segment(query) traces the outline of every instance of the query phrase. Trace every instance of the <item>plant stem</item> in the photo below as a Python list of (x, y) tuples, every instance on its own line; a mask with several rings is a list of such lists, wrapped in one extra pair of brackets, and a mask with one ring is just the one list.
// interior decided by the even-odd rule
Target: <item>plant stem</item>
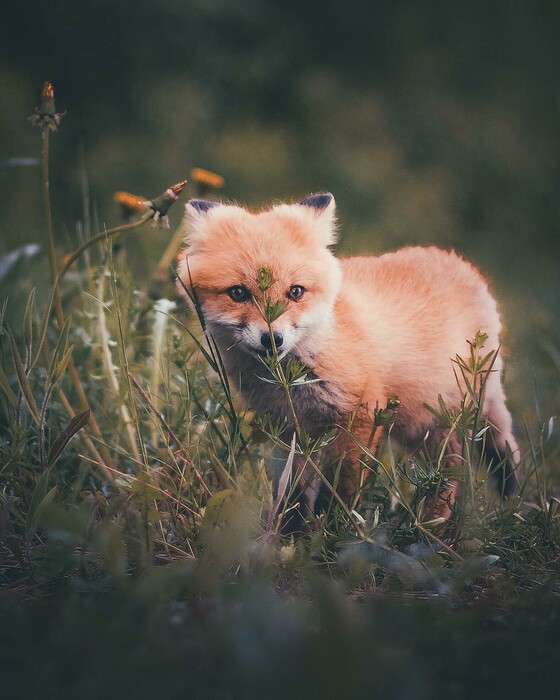
[(185, 234), (183, 225), (179, 225), (173, 234), (168, 244), (157, 265), (152, 277), (157, 280), (164, 278), (168, 273), (169, 268), (173, 261), (181, 244), (182, 244)]
[(42, 140), (42, 182), (44, 211), (46, 224), (47, 246), (53, 291), (53, 299), (57, 320), (60, 330), (64, 325), (64, 317), (58, 285), (55, 284), (58, 274), (58, 266), (54, 238), (52, 220), (52, 213), (50, 197), (49, 162), (49, 128), (41, 128)]
[(135, 432), (133, 428), (133, 421), (129, 411), (120, 394), (120, 389), (116, 374), (113, 365), (113, 361), (109, 344), (109, 337), (108, 333), (104, 307), (105, 283), (105, 269), (100, 273), (97, 293), (99, 301), (98, 326), (105, 370), (112, 391), (118, 404), (124, 426), (133, 456), (139, 464), (142, 460), (136, 441)]

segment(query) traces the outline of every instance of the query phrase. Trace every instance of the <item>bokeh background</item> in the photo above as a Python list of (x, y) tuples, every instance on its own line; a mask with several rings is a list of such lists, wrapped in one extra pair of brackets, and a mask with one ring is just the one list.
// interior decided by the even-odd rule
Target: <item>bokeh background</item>
[[(39, 132), (27, 123), (45, 79), (54, 83), (58, 109), (68, 111), (51, 144), (51, 181), (57, 242), (62, 252), (73, 249), (86, 221), (109, 226), (120, 220), (111, 196), (118, 189), (153, 197), (197, 166), (219, 172), (226, 180), (222, 196), (254, 206), (323, 189), (333, 192), (338, 202), (342, 252), (379, 252), (405, 244), (435, 244), (454, 247), (475, 261), (491, 277), (507, 323), (508, 385), (519, 425), (536, 417), (535, 400), (542, 415), (557, 413), (560, 360), (560, 233), (560, 9), (556, 0), (470, 0), (464, 1), (326, 0), (318, 3), (287, 0), (73, 0), (35, 1), (4, 6), (0, 47), (0, 255), (44, 238), (40, 201)], [(134, 239), (131, 264), (141, 286), (143, 261), (164, 248), (170, 234), (149, 230)], [(39, 288), (49, 283), (39, 258), (27, 268)], [(13, 281), (4, 279), (2, 292), (17, 294)], [(178, 224), (182, 207), (171, 210), (172, 227)]]

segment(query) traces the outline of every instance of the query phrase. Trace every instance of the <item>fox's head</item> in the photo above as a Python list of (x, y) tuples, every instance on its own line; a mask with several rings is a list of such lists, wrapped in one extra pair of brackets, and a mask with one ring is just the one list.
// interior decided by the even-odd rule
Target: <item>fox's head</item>
[(341, 275), (339, 263), (328, 248), (335, 242), (334, 199), (331, 194), (314, 194), (295, 204), (280, 204), (262, 212), (252, 213), (240, 207), (201, 200), (190, 200), (186, 206), (187, 247), (181, 255), (178, 270), (182, 285), (197, 299), (209, 330), (218, 342), (227, 362), (229, 354), (242, 352), (254, 356), (263, 356), (275, 346), (280, 357), (291, 354), (308, 361), (327, 339), (332, 320), (334, 303), (340, 287)]

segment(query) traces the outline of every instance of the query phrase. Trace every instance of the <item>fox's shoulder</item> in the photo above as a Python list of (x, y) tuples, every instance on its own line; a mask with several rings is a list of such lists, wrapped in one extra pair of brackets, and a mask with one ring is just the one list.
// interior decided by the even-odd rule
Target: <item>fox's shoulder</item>
[(475, 284), (486, 283), (479, 270), (455, 251), (434, 246), (408, 246), (376, 256), (356, 256), (339, 258), (345, 282), (359, 284), (394, 284), (401, 288), (404, 281), (430, 283), (449, 281)]
[(435, 246), (415, 246), (411, 245), (377, 255), (340, 256), (339, 259), (342, 266), (348, 269), (358, 270), (363, 269), (378, 269), (395, 267), (405, 267), (432, 268), (443, 265), (450, 266), (456, 265), (460, 266), (475, 267), (453, 249), (442, 248)]

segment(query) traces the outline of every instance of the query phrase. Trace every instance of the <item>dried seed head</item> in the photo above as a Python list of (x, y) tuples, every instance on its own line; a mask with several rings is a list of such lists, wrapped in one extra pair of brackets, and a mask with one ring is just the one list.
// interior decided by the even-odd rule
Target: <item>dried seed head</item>
[(50, 82), (46, 81), (42, 88), (40, 106), (35, 109), (35, 113), (29, 117), (29, 121), (33, 124), (42, 128), (56, 131), (62, 118), (67, 112), (59, 113), (56, 112), (54, 95), (54, 88)]
[(158, 225), (169, 229), (169, 221), (167, 215), (168, 210), (177, 199), (179, 195), (187, 183), (187, 179), (169, 187), (162, 195), (151, 201), (145, 201), (141, 203), (147, 208), (152, 209), (154, 213), (152, 219), (153, 225)]

